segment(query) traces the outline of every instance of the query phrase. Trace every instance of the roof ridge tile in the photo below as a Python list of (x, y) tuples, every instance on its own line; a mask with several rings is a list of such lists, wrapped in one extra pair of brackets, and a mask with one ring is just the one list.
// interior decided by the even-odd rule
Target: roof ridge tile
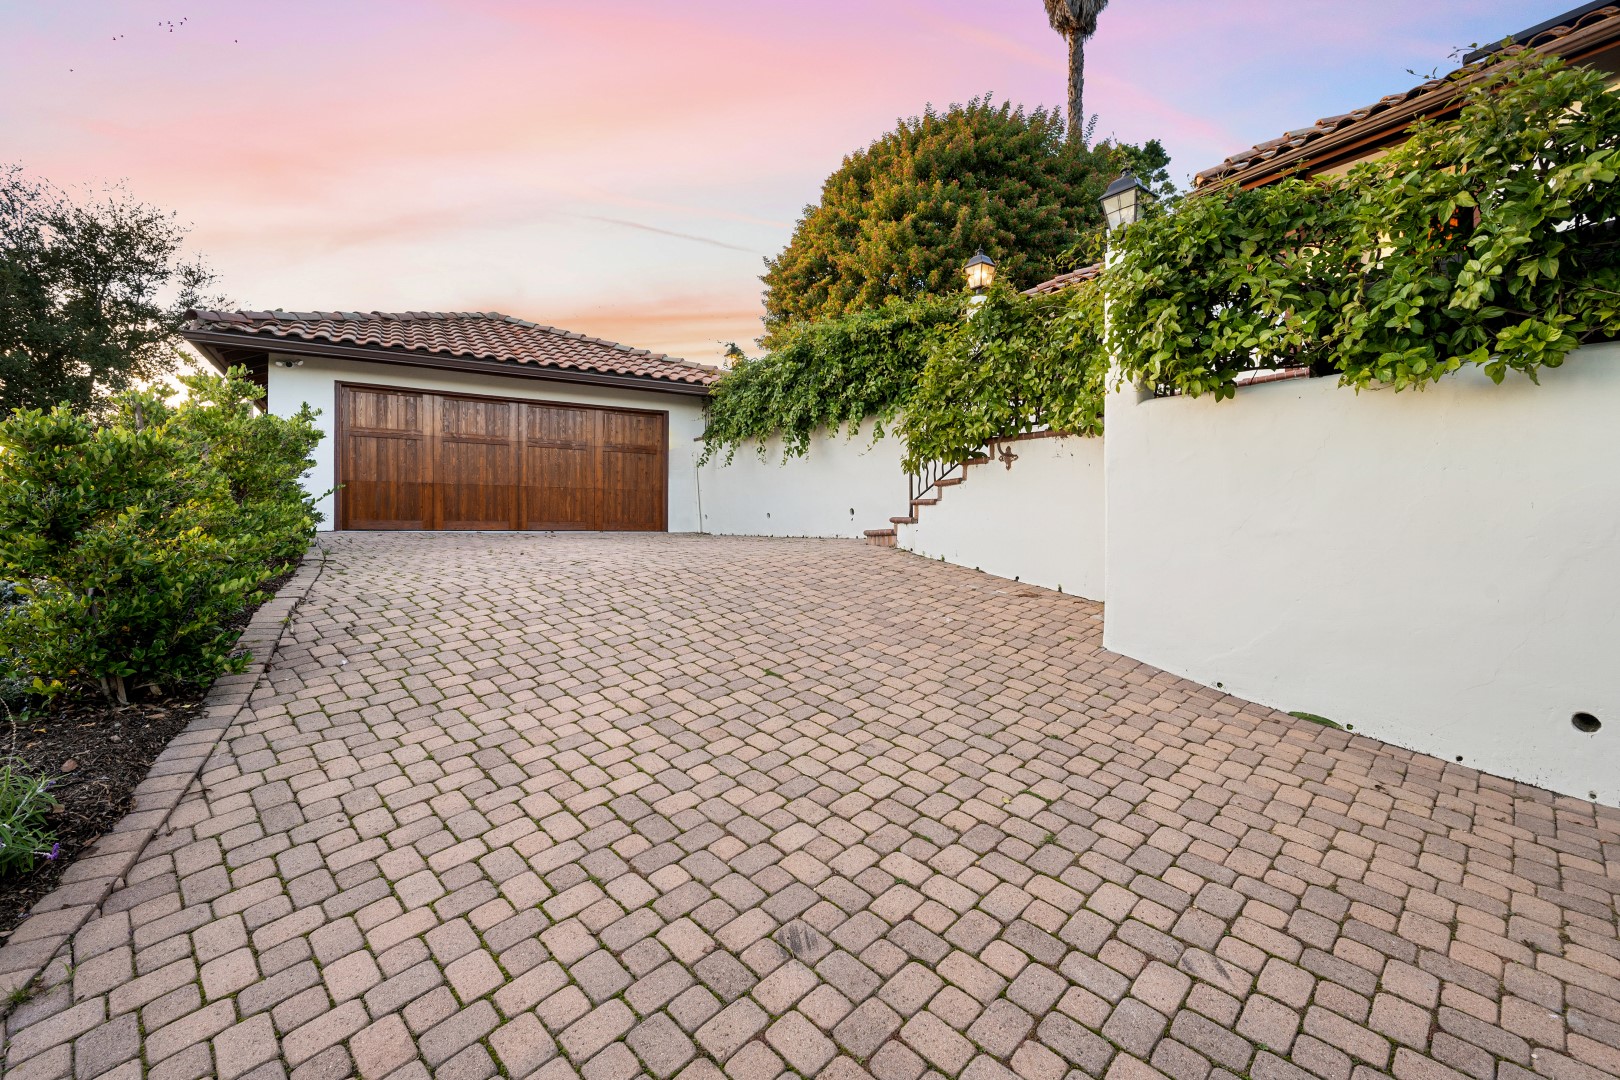
[(477, 359), (498, 363), (514, 363), (644, 377), (654, 381), (707, 385), (718, 379), (720, 371), (676, 357), (495, 312), (396, 312), (249, 310), (190, 309), (185, 330), (223, 332), (245, 336), (262, 335), (274, 338), (347, 343), (388, 352), (420, 352)]

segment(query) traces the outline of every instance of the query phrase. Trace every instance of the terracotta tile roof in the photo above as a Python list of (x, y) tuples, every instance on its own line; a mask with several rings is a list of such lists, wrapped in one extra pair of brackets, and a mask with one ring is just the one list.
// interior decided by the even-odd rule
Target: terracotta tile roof
[(1341, 114), (1320, 119), (1311, 126), (1290, 131), (1277, 138), (1262, 142), (1229, 157), (1219, 165), (1196, 173), (1193, 186), (1201, 187), (1231, 176), (1251, 167), (1273, 159), (1289, 151), (1299, 149), (1309, 143), (1425, 94), (1446, 84), (1447, 78), (1429, 80), (1404, 92), (1387, 95), (1370, 105)]
[(1103, 269), (1103, 263), (1097, 263), (1056, 276), (1025, 291), (1025, 295), (1038, 295), (1058, 292), (1081, 282), (1093, 279), (1100, 275)]
[(720, 376), (720, 371), (662, 354), (575, 333), (494, 312), (446, 312), (234, 311), (192, 310), (181, 333), (206, 333), (373, 348), (386, 352), (419, 352), (451, 357), (535, 365), (543, 367), (708, 386)]
[[(1312, 144), (1338, 133), (1353, 134), (1359, 127), (1376, 128), (1380, 118), (1388, 118), (1396, 131), (1418, 115), (1453, 104), (1461, 91), (1460, 82), (1477, 73), (1496, 56), (1511, 55), (1531, 46), (1555, 54), (1564, 54), (1567, 43), (1576, 54), (1588, 51), (1590, 46), (1620, 38), (1620, 4), (1610, 3), (1599, 6), (1588, 4), (1549, 24), (1540, 24), (1510, 46), (1481, 49), (1468, 55), (1474, 61), (1440, 78), (1430, 79), (1403, 92), (1387, 95), (1372, 104), (1337, 115), (1326, 117), (1307, 127), (1297, 129), (1234, 154), (1220, 164), (1195, 174), (1195, 189), (1241, 176), (1244, 183), (1283, 174), (1286, 169), (1309, 165), (1311, 159), (1303, 151)], [(1383, 117), (1393, 111), (1413, 114), (1401, 117)], [(1274, 172), (1263, 167), (1275, 161)], [(1563, 41), (1577, 34), (1575, 41)]]

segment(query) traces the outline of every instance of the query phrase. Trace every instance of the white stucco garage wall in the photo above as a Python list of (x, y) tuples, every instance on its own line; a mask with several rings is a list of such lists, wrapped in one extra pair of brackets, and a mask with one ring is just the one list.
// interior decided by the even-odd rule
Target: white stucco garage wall
[(336, 517), (333, 493), (337, 447), (332, 431), (336, 382), (347, 382), (577, 404), (626, 407), (669, 413), (668, 529), (672, 532), (699, 532), (696, 460), (704, 421), (700, 398), (688, 395), (644, 392), (525, 377), (506, 377), (320, 357), (300, 357), (302, 366), (283, 369), (273, 361), (284, 358), (273, 355), (269, 370), (268, 409), (276, 415), (290, 415), (306, 402), (320, 411), (319, 424), (327, 434), (313, 454), (317, 465), (304, 482), (309, 491), (325, 495), (318, 504), (326, 519), (321, 529), (332, 530)]
[[(1584, 348), (1535, 385), (1514, 374), (1500, 388), (1473, 370), (1419, 392), (1352, 392), (1327, 379), (1278, 382), (1240, 390), (1235, 400), (1140, 399), (1115, 393), (1107, 404), (1107, 647), (1263, 704), (1317, 714), (1394, 743), (1574, 795), (1620, 804), (1620, 344)], [(1576, 712), (1592, 713), (1604, 727), (1583, 735), (1570, 722)]]
[(905, 515), (909, 507), (909, 482), (902, 463), (903, 445), (893, 433), (873, 443), (870, 426), (849, 439), (841, 433), (817, 432), (804, 456), (784, 459), (780, 440), (771, 440), (761, 456), (754, 444), (739, 447), (728, 465), (721, 454), (700, 469), (703, 530), (714, 534), (809, 537), (860, 537), (869, 529), (888, 529), (890, 517)]
[(1017, 439), (997, 445), (1018, 455), (1009, 468), (999, 460), (966, 468), (963, 483), (939, 489), (939, 503), (918, 508), (916, 524), (899, 526), (896, 545), (919, 554), (1095, 600), (1103, 600), (1105, 532), (1103, 445), (1102, 438), (1042, 437)]

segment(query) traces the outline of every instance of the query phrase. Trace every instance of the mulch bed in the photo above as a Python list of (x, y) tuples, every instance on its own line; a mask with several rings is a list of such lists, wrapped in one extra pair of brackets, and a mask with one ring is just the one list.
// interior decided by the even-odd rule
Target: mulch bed
[[(200, 691), (164, 697), (137, 692), (128, 706), (92, 698), (56, 703), (31, 713), (8, 716), (0, 710), (0, 755), (19, 758), (31, 774), (57, 777), (50, 790), (59, 805), (49, 821), (61, 848), (55, 861), (37, 863), (33, 871), (0, 877), (0, 945), (37, 901), (54, 889), (77, 854), (106, 832), (129, 811), (134, 789), (144, 780), (155, 758), (191, 720), (205, 695)], [(263, 584), (265, 594), (272, 597), (297, 567)], [(230, 623), (233, 630), (246, 627), (253, 609), (241, 613)]]
[(160, 752), (188, 724), (200, 702), (201, 693), (188, 698), (134, 703), (123, 707), (87, 699), (16, 717), (14, 745), (10, 723), (0, 727), (0, 753), (13, 749), (31, 773), (58, 777), (50, 790), (60, 807), (49, 818), (62, 850), (56, 861), (37, 863), (33, 871), (0, 876), (0, 942), (23, 919), (35, 902), (53, 889), (75, 856), (119, 821), (129, 809), (133, 793)]

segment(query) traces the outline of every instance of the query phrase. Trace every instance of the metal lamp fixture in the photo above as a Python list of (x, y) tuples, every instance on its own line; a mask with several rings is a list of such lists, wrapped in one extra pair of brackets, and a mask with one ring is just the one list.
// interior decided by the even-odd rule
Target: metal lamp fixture
[(995, 276), (996, 264), (981, 248), (965, 264), (965, 273), (970, 287), (976, 295), (983, 295), (992, 284)]
[(1141, 220), (1147, 206), (1155, 197), (1140, 181), (1128, 167), (1108, 186), (1100, 200), (1110, 230)]

